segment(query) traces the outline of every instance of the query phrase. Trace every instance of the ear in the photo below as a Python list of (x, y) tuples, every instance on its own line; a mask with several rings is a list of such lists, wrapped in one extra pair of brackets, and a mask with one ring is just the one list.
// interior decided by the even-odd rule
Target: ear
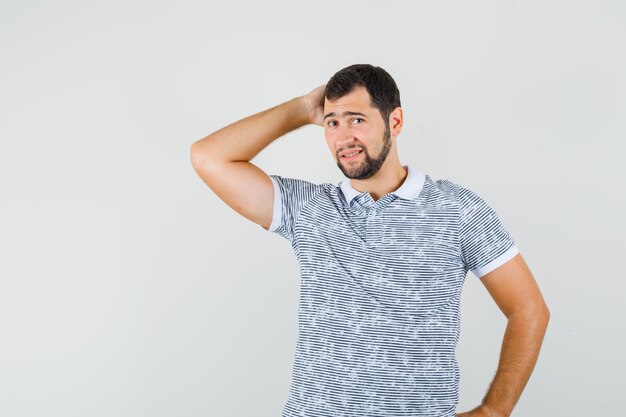
[(391, 136), (398, 136), (401, 132), (403, 124), (403, 110), (401, 107), (397, 107), (389, 114), (389, 120), (390, 132)]

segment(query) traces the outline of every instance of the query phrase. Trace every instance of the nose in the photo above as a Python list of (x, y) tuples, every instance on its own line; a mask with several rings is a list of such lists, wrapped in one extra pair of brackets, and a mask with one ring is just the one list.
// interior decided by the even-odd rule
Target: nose
[(336, 149), (339, 151), (359, 146), (361, 145), (359, 143), (353, 135), (347, 135), (341, 139), (336, 141)]
[(345, 127), (339, 127), (335, 132), (334, 136), (336, 144), (338, 148), (348, 147), (357, 142), (353, 132), (348, 125)]

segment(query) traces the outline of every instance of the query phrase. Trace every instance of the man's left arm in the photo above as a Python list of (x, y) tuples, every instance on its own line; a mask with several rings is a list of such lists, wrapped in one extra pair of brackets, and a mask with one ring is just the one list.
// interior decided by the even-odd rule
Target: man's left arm
[(536, 363), (549, 320), (550, 313), (537, 284), (531, 272), (520, 253), (496, 269), (484, 275), (480, 279), (508, 321), (504, 335), (497, 372), (481, 405), (468, 412), (456, 414), (460, 417), (509, 417), (528, 381)]

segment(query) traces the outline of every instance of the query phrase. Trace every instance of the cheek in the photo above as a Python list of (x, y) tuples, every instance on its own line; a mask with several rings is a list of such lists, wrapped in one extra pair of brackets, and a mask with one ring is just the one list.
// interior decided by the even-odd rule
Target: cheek
[(326, 143), (329, 150), (332, 155), (335, 156), (335, 147), (333, 143), (334, 143), (332, 139), (329, 135), (327, 135), (325, 136), (326, 140)]
[(329, 133), (325, 131), (325, 139), (328, 146), (330, 147), (332, 142), (332, 137), (328, 134)]
[(324, 133), (325, 135), (325, 139), (328, 147), (332, 150), (334, 150), (336, 141), (336, 135), (329, 131), (325, 131)]

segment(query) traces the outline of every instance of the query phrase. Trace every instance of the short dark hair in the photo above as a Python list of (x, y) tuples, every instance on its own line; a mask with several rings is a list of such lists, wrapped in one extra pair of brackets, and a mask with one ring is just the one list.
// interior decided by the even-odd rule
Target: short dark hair
[(325, 88), (325, 98), (331, 101), (333, 101), (344, 96), (352, 91), (355, 86), (364, 86), (371, 98), (371, 102), (372, 106), (378, 109), (387, 125), (390, 113), (397, 107), (401, 106), (399, 90), (394, 80), (389, 73), (382, 68), (368, 64), (354, 64), (340, 70), (331, 77)]

